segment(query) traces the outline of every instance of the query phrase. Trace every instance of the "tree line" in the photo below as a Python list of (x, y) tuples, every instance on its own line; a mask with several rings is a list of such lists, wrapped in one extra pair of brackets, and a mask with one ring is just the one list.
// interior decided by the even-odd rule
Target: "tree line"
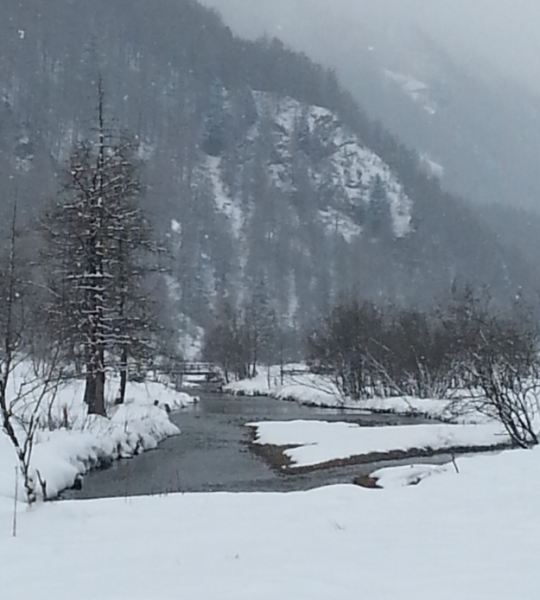
[(308, 346), (309, 362), (312, 370), (332, 377), (343, 396), (359, 400), (375, 397), (405, 396), (446, 399), (454, 397), (453, 410), (458, 412), (472, 409), (496, 418), (503, 424), (514, 443), (521, 447), (530, 447), (540, 442), (536, 419), (540, 416), (540, 332), (536, 312), (518, 299), (512, 308), (498, 309), (487, 292), (477, 293), (466, 287), (460, 290), (454, 288), (450, 299), (428, 310), (405, 308), (390, 304), (383, 306), (367, 301), (350, 300), (338, 303), (320, 325), (309, 335)]
[(298, 331), (289, 324), (285, 323), (282, 315), (278, 315), (272, 307), (272, 303), (263, 286), (257, 286), (238, 307), (225, 301), (215, 315), (213, 325), (206, 330), (203, 342), (202, 354), (204, 359), (214, 363), (220, 367), (225, 382), (229, 383), (233, 379), (237, 380), (253, 378), (270, 365), (279, 364), (283, 366), (286, 362), (300, 358), (302, 342)]

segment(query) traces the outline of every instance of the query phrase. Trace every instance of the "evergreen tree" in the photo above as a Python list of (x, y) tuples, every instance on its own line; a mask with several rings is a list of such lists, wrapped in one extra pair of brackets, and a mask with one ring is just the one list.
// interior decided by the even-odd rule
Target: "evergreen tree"
[(392, 221), (392, 217), (388, 200), (386, 189), (381, 177), (378, 174), (375, 178), (370, 191), (370, 203), (368, 208), (367, 223), (368, 231), (373, 238), (392, 239), (393, 235)]
[(213, 84), (211, 88), (210, 99), (210, 104), (205, 119), (202, 146), (203, 151), (212, 156), (216, 157), (221, 155), (224, 149), (225, 141), (226, 109), (225, 105), (226, 101), (226, 92), (219, 78)]
[(61, 337), (69, 350), (64, 358), (79, 365), (86, 379), (85, 398), (90, 413), (105, 415), (105, 379), (108, 366), (115, 363), (114, 354), (118, 352), (122, 383), (118, 401), (123, 400), (127, 375), (127, 363), (147, 336), (150, 324), (147, 296), (143, 291), (144, 262), (140, 253), (151, 248), (150, 229), (138, 204), (142, 190), (139, 174), (140, 170), (133, 139), (125, 137), (115, 141), (105, 130), (103, 93), (100, 84), (97, 140), (79, 142), (71, 156), (63, 194), (53, 202), (43, 219), (44, 246), (43, 253), (51, 297), (49, 312), (52, 335)]

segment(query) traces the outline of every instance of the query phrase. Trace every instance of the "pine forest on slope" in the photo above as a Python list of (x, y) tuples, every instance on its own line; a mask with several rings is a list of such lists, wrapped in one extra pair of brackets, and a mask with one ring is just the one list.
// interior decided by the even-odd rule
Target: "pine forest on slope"
[(539, 279), (536, 267), (525, 263), (518, 250), (502, 244), (462, 201), (442, 190), (438, 178), (427, 174), (421, 160), (376, 123), (372, 123), (331, 73), (272, 38), (251, 42), (236, 38), (215, 13), (190, 0), (49, 1), (45, 12), (40, 0), (5, 0), (0, 30), (0, 186), (5, 210), (16, 195), (29, 221), (47, 198), (57, 193), (61, 176), (75, 141), (90, 135), (95, 120), (98, 78), (102, 80), (108, 121), (136, 136), (147, 182), (146, 207), (160, 238), (168, 238), (173, 258), (166, 283), (179, 327), (198, 337), (225, 303), (243, 306), (256, 293), (264, 296), (285, 326), (303, 330), (344, 294), (423, 305), (446, 293), (455, 281), (488, 287), (502, 303), (521, 293), (533, 292)]

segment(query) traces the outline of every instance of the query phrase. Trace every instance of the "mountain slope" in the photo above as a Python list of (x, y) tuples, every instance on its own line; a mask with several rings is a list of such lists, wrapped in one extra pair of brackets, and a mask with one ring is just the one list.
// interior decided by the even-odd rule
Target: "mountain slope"
[(387, 38), (380, 29), (370, 34), (376, 49), (368, 45), (359, 49), (354, 63), (344, 56), (338, 58), (342, 77), (371, 117), (379, 119), (406, 143), (424, 157), (426, 168), (441, 179), (445, 188), (476, 203), (499, 203), (537, 209), (540, 195), (540, 184), (535, 174), (537, 157), (540, 151), (540, 109), (537, 96), (517, 82), (505, 79), (481, 64), (463, 64), (433, 40), (418, 30)]
[[(425, 303), (448, 290), (455, 280), (489, 286), (501, 301), (512, 297), (518, 287), (531, 290), (539, 276), (511, 249), (505, 249), (460, 201), (442, 190), (438, 180), (426, 174), (425, 164), (379, 126), (371, 122), (329, 72), (275, 40), (246, 41), (234, 37), (215, 14), (191, 0), (129, 0), (80, 2), (49, 0), (45, 14), (39, 0), (6, 0), (7, 19), (0, 21), (0, 190), (7, 199), (17, 194), (24, 209), (31, 215), (60, 186), (62, 169), (75, 140), (92, 135), (96, 115), (98, 78), (103, 85), (110, 129), (126, 128), (137, 136), (145, 166), (147, 208), (160, 237), (168, 236), (174, 258), (168, 283), (176, 312), (196, 333), (211, 322), (213, 313), (226, 303), (244, 307), (256, 293), (265, 297), (286, 326), (303, 328), (341, 295), (352, 292), (364, 297), (387, 297), (400, 302)], [(424, 94), (417, 85), (411, 93)]]

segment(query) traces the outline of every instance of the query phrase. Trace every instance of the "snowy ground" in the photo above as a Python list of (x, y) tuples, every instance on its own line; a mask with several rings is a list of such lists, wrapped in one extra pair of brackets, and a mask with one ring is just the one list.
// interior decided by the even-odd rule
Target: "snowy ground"
[(388, 412), (406, 415), (413, 414), (424, 415), (431, 418), (442, 419), (447, 418), (450, 401), (434, 399), (423, 399), (408, 397), (380, 398), (367, 399), (360, 402), (343, 397), (330, 377), (310, 373), (304, 364), (285, 366), (286, 372), (282, 380), (280, 373), (280, 367), (270, 367), (270, 371), (265, 367), (261, 367), (256, 378), (231, 383), (223, 387), (223, 392), (251, 396), (271, 396), (279, 399), (296, 401), (302, 404), (333, 408), (338, 407), (350, 410), (358, 410)]
[[(540, 521), (537, 516), (540, 493), (540, 449), (458, 459), (455, 466), (416, 465), (377, 471), (373, 477), (382, 489), (370, 490), (353, 486), (337, 486), (294, 494), (193, 494), (71, 502), (39, 503), (30, 509), (18, 503), (17, 536), (12, 536), (13, 521), (14, 453), (5, 436), (0, 433), (0, 571), (2, 575), (2, 598), (20, 598), (96, 600), (166, 600), (177, 598), (236, 600), (357, 600), (364, 597), (379, 600), (536, 600), (540, 583), (536, 560), (540, 552)], [(86, 418), (80, 383), (63, 388), (55, 405), (43, 412), (43, 428), (38, 437), (33, 464), (47, 478), (51, 493), (70, 484), (75, 476), (97, 462), (130, 455), (155, 446), (161, 438), (179, 432), (169, 421), (165, 405), (176, 409), (193, 399), (158, 385), (129, 385), (127, 405), (111, 410), (110, 419)], [(474, 426), (433, 424), (369, 429), (345, 423), (294, 422), (256, 424), (260, 442), (302, 446), (288, 451), (297, 465), (307, 465), (364, 453), (423, 447), (490, 444), (505, 441), (499, 426), (490, 423)], [(57, 424), (50, 432), (45, 424)], [(109, 394), (117, 387), (113, 380)]]
[(369, 490), (344, 485), (304, 493), (286, 494), (205, 494), (44, 504), (20, 512), (18, 538), (11, 539), (11, 503), (0, 498), (0, 557), (3, 599), (158, 600), (185, 598), (200, 600), (356, 600), (363, 598), (384, 600), (537, 600), (539, 587), (540, 523), (537, 510), (540, 493), (540, 451), (510, 451), (499, 456), (458, 459), (459, 475), (453, 470), (441, 471), (414, 487)]
[[(126, 458), (156, 447), (159, 442), (169, 436), (179, 434), (179, 429), (169, 421), (168, 412), (192, 404), (193, 398), (183, 393), (178, 393), (162, 384), (150, 382), (146, 384), (128, 383), (126, 402), (123, 406), (109, 406), (109, 419), (94, 416), (88, 418), (83, 400), (84, 383), (77, 381), (61, 387), (53, 404), (47, 397), (40, 407), (40, 428), (37, 433), (31, 466), (34, 471), (39, 470), (41, 476), (47, 483), (47, 495), (52, 498), (65, 488), (72, 486), (77, 476), (95, 467), (119, 458)], [(16, 458), (12, 443), (0, 429), (0, 498), (14, 496)], [(21, 417), (33, 408), (32, 398), (28, 398), (16, 409)], [(108, 383), (108, 398), (111, 405), (118, 382), (111, 378)], [(12, 390), (22, 381), (23, 374), (17, 372)], [(17, 430), (20, 439), (25, 440), (20, 426)]]
[(256, 443), (261, 445), (294, 446), (283, 451), (291, 461), (293, 467), (302, 467), (318, 465), (338, 460), (343, 460), (373, 453), (389, 453), (398, 451), (425, 450), (440, 450), (465, 447), (486, 448), (510, 442), (500, 425), (496, 423), (477, 425), (458, 425), (436, 424), (388, 427), (364, 427), (349, 423), (312, 421), (292, 421), (290, 422), (265, 422), (248, 424), (256, 430)]

